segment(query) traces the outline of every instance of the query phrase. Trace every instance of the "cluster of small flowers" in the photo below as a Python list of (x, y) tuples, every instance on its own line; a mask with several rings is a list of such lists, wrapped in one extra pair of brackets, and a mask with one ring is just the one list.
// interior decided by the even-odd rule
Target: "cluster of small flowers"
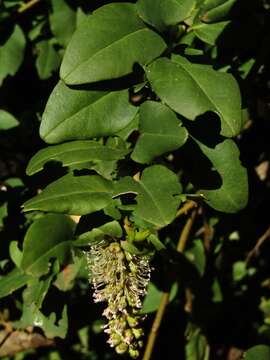
[(103, 331), (109, 334), (109, 338), (108, 342), (111, 347), (115, 347), (116, 352), (120, 354), (128, 352), (132, 358), (138, 358), (139, 354), (139, 350), (143, 344), (141, 339), (143, 335), (143, 330), (139, 325), (142, 317), (139, 313), (142, 305), (141, 300), (146, 293), (150, 277), (151, 270), (148, 257), (133, 255), (123, 250), (118, 242), (114, 241), (109, 243), (103, 240), (96, 245), (91, 246), (90, 250), (87, 254), (87, 260), (90, 272), (90, 281), (93, 285), (94, 291), (93, 297), (95, 302), (107, 302), (107, 306), (103, 313), (108, 320)]

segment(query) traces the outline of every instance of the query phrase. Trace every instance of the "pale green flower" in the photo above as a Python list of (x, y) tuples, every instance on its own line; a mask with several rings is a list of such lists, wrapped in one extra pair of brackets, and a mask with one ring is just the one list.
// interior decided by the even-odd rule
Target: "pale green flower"
[(115, 347), (116, 352), (120, 354), (128, 352), (133, 359), (139, 357), (139, 350), (143, 344), (141, 339), (143, 335), (143, 331), (140, 326), (140, 322), (143, 318), (139, 312), (142, 306), (142, 297), (146, 294), (146, 290), (149, 282), (151, 269), (149, 263), (149, 257), (146, 256), (132, 255), (122, 249), (120, 243), (115, 241), (109, 242), (104, 240), (99, 243), (90, 247), (90, 251), (87, 254), (87, 260), (90, 272), (90, 282), (92, 283), (94, 291), (93, 297), (95, 302), (107, 302), (107, 306), (103, 313), (108, 321), (104, 328), (104, 332), (110, 335), (108, 342), (111, 347)]

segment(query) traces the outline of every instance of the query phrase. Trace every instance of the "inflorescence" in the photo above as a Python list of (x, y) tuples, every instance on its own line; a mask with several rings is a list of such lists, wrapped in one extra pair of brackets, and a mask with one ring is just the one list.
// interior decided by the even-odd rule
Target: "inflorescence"
[(140, 349), (143, 345), (142, 341), (143, 331), (139, 324), (143, 317), (140, 313), (142, 305), (142, 297), (146, 294), (147, 288), (150, 278), (151, 269), (149, 263), (149, 257), (144, 255), (133, 255), (123, 250), (119, 242), (114, 241), (108, 242), (103, 239), (100, 243), (91, 246), (90, 250), (87, 254), (87, 260), (90, 272), (90, 278), (94, 291), (93, 297), (95, 302), (107, 302), (107, 306), (103, 313), (108, 321), (104, 328), (104, 332), (110, 335), (108, 341), (111, 347), (115, 347), (116, 352), (120, 354), (127, 353), (133, 358), (138, 358)]

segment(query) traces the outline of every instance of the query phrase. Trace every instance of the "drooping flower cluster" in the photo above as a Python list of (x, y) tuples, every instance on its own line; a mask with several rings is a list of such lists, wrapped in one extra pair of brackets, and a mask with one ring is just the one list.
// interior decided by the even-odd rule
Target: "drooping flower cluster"
[(93, 297), (95, 302), (107, 302), (107, 307), (102, 314), (109, 320), (103, 330), (110, 335), (108, 342), (111, 347), (115, 347), (116, 352), (120, 354), (128, 352), (133, 359), (139, 357), (139, 350), (142, 346), (142, 341), (143, 331), (139, 324), (142, 317), (139, 312), (142, 305), (141, 301), (146, 292), (147, 286), (150, 279), (150, 271), (149, 258), (146, 256), (133, 255), (123, 250), (120, 244), (117, 241), (107, 242), (103, 240), (96, 245), (91, 246), (90, 250), (87, 254), (87, 260), (90, 272), (90, 282), (92, 283), (94, 291)]

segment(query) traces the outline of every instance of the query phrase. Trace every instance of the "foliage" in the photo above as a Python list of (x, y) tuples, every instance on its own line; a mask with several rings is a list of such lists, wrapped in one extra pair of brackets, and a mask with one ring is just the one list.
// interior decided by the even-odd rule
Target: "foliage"
[[(0, 127), (1, 146), (0, 173), (2, 184), (0, 195), (0, 227), (2, 247), (0, 258), (0, 355), (17, 359), (64, 359), (68, 357), (93, 360), (120, 358), (104, 342), (102, 308), (91, 301), (91, 290), (96, 301), (108, 301), (108, 308), (104, 312), (109, 324), (110, 343), (120, 353), (126, 353), (135, 358), (143, 358), (142, 331), (157, 341), (154, 349), (147, 342), (144, 360), (172, 357), (176, 353), (187, 360), (231, 359), (235, 351), (238, 359), (269, 358), (270, 320), (269, 266), (267, 260), (269, 224), (264, 208), (269, 198), (269, 72), (266, 25), (270, 15), (268, 1), (216, 0), (140, 0), (132, 2), (64, 0), (3, 0), (0, 4)], [(15, 347), (11, 335), (16, 329), (18, 336), (28, 335), (30, 345)], [(158, 317), (164, 304), (168, 311), (159, 318), (160, 334), (151, 334), (151, 326), (156, 312)], [(151, 259), (152, 276), (142, 305), (141, 298), (149, 279)], [(144, 314), (149, 314), (142, 324), (137, 323)], [(89, 287), (88, 271), (94, 288)], [(101, 244), (102, 248), (97, 256), (95, 252)], [(87, 265), (85, 253), (90, 250)], [(125, 326), (119, 330), (121, 318)], [(38, 335), (39, 343), (33, 341)]]

